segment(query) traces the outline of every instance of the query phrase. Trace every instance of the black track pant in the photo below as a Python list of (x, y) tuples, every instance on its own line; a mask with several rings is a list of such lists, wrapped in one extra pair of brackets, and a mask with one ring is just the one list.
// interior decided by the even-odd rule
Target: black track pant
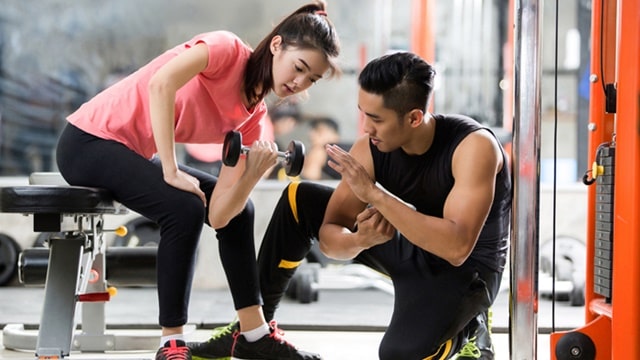
[[(464, 327), (480, 313), (489, 308), (498, 292), (501, 274), (467, 262), (463, 266), (455, 267), (443, 260), (417, 247), (399, 234), (388, 242), (371, 248), (359, 254), (355, 260), (389, 276), (393, 281), (395, 298), (392, 318), (380, 345), (379, 354), (381, 359), (425, 359), (436, 353), (454, 354), (463, 342), (459, 338), (465, 334)], [(309, 252), (313, 241), (318, 239), (318, 232), (333, 188), (315, 183), (304, 182), (290, 184), (283, 192), (277, 204), (261, 245), (258, 260), (265, 316), (269, 320), (273, 318), (276, 309), (296, 268)], [(358, 304), (348, 304), (356, 310)]]
[[(130, 209), (158, 223), (160, 228), (161, 239), (158, 247), (157, 266), (159, 309), (159, 325), (167, 327), (183, 326), (187, 321), (189, 299), (195, 265), (196, 250), (204, 223), (208, 223), (208, 210), (196, 195), (175, 188), (165, 183), (159, 162), (146, 159), (117, 142), (98, 138), (68, 124), (61, 135), (57, 149), (57, 162), (59, 170), (67, 182), (73, 185), (97, 187), (108, 189), (115, 199)], [(236, 309), (261, 304), (255, 256), (254, 233), (254, 210), (250, 200), (242, 211), (226, 227), (216, 230), (221, 260), (231, 291)], [(206, 195), (208, 203), (217, 181), (216, 177), (201, 171), (181, 166), (181, 169), (198, 178), (202, 190)]]

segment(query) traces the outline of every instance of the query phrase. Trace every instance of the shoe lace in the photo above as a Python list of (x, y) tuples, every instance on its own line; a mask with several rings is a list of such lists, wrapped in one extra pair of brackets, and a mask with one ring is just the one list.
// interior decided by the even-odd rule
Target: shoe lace
[(162, 348), (162, 352), (166, 360), (180, 360), (191, 359), (188, 355), (188, 348), (184, 346), (172, 346), (170, 347), (166, 347)]
[(235, 322), (231, 322), (231, 323), (225, 326), (216, 328), (214, 329), (211, 337), (209, 341), (216, 340), (222, 337), (232, 334), (234, 330), (235, 324)]
[(457, 354), (458, 357), (463, 357), (479, 359), (481, 358), (482, 354), (478, 348), (475, 343), (476, 338), (474, 337), (469, 340)]
[(275, 320), (270, 320), (269, 325), (273, 330), (269, 336), (280, 343), (281, 343), (291, 348), (296, 349), (296, 347), (285, 339), (284, 338), (284, 331), (277, 327), (277, 324)]
[(233, 341), (231, 350), (231, 354), (235, 354), (235, 349), (237, 342), (238, 337), (240, 336), (240, 331), (234, 331), (232, 335)]

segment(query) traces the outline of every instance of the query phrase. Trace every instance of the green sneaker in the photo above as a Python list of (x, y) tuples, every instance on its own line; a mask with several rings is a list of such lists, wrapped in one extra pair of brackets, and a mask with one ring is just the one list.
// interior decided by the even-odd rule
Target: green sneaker
[(191, 350), (192, 359), (197, 360), (211, 359), (220, 360), (230, 360), (234, 341), (234, 334), (240, 330), (238, 321), (234, 321), (227, 325), (220, 327), (214, 329), (211, 338), (204, 342), (191, 342), (187, 343), (187, 347)]
[(473, 337), (468, 341), (456, 355), (453, 359), (459, 360), (480, 359), (482, 358), (482, 354), (480, 350), (476, 344), (476, 337)]

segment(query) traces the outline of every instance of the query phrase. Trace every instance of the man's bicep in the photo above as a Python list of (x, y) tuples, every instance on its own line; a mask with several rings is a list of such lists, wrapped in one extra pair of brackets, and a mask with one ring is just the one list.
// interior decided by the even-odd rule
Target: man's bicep
[[(491, 143), (487, 143), (485, 139), (480, 139), (474, 143), (468, 144), (465, 150), (455, 155), (454, 172), (455, 183), (446, 201), (444, 211), (444, 217), (464, 226), (474, 233), (479, 233), (489, 212), (494, 198), (496, 176), (499, 161)], [(484, 154), (481, 158), (477, 154)]]

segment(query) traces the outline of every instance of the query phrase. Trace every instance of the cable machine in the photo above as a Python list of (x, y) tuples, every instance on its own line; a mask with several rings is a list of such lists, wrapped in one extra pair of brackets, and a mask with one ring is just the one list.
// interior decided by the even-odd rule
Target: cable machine
[[(584, 182), (588, 188), (588, 207), (586, 237), (587, 247), (585, 297), (585, 325), (578, 329), (552, 333), (550, 337), (551, 360), (577, 359), (608, 360), (627, 359), (640, 353), (640, 185), (638, 181), (640, 177), (640, 3), (636, 0), (593, 0), (591, 6), (591, 59), (588, 162), (594, 165), (585, 172)], [(529, 255), (515, 256), (519, 267), (514, 274), (516, 291), (512, 290), (512, 324), (518, 329), (512, 329), (510, 343), (531, 341), (531, 352), (511, 352), (511, 358), (536, 359), (537, 307), (536, 261), (530, 254), (538, 254), (534, 249)], [(525, 97), (514, 94), (516, 98), (536, 99), (537, 90), (525, 84), (536, 83), (540, 70), (536, 61), (538, 48), (539, 2), (509, 0), (511, 12), (518, 10), (516, 23), (522, 27), (511, 42), (526, 55), (519, 61), (515, 50), (514, 76), (524, 83), (523, 89), (532, 91)], [(418, 53), (433, 59), (433, 34), (414, 20), (415, 31), (412, 46)], [(538, 124), (536, 103), (531, 106), (520, 106), (520, 122), (514, 132), (528, 130), (536, 138)], [(534, 234), (513, 232), (517, 247), (538, 246), (532, 239), (536, 238), (535, 227), (528, 224), (518, 227)], [(434, 0), (414, 0), (413, 5), (418, 18), (426, 19), (434, 6)], [(521, 184), (535, 189), (538, 182), (514, 169), (514, 175)], [(523, 159), (523, 165), (536, 165), (535, 153), (532, 159)], [(537, 220), (537, 209), (530, 209), (529, 215), (535, 214)], [(510, 109), (505, 109), (505, 120), (511, 113)], [(534, 192), (527, 188), (520, 195)], [(520, 223), (519, 216), (513, 216), (516, 223)], [(514, 147), (518, 144), (514, 135)]]
[(640, 188), (638, 180), (640, 176), (640, 3), (635, 0), (593, 0), (592, 7), (591, 62), (589, 124), (589, 158), (593, 165), (585, 174), (584, 181), (588, 185), (587, 249), (585, 325), (579, 329), (551, 334), (551, 359), (578, 359), (613, 360), (628, 359), (640, 353)]

